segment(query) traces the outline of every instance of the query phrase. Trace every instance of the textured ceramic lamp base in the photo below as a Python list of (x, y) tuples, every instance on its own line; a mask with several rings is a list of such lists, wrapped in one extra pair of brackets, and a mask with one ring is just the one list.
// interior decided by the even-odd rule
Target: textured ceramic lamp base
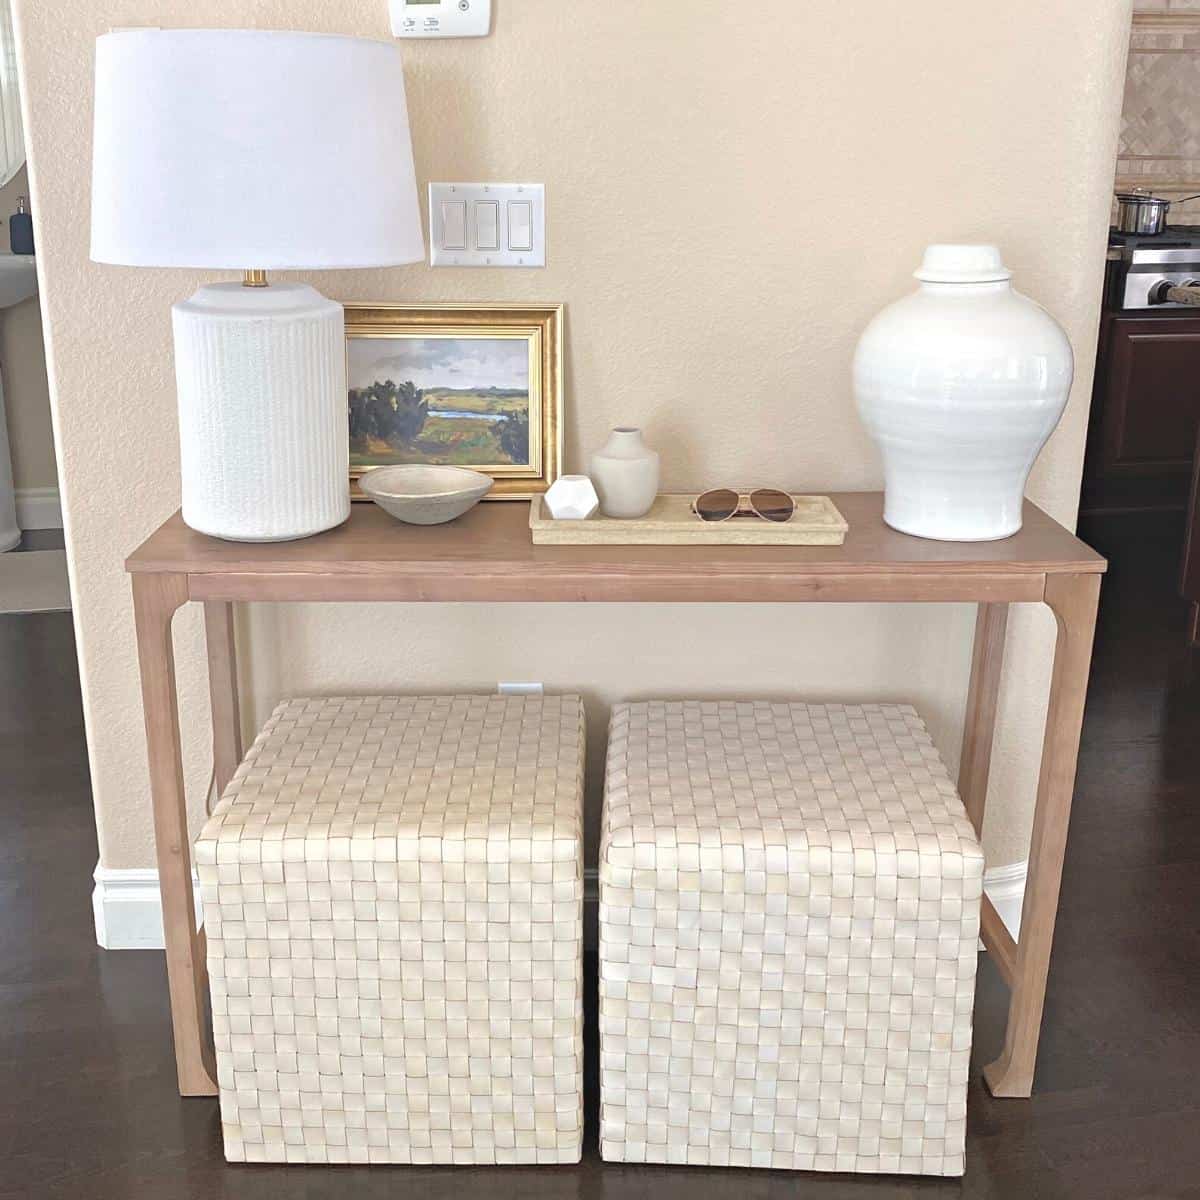
[(350, 514), (343, 308), (307, 285), (287, 284), (252, 289), (234, 283), (205, 286), (173, 308), (181, 449), (182, 515), (189, 527), (212, 536), (238, 541), (274, 541), (301, 538), (341, 524)]

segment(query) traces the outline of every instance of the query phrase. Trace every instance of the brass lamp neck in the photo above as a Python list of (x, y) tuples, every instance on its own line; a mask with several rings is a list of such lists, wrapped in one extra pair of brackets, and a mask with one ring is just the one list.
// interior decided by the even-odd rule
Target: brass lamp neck
[(250, 288), (261, 288), (269, 286), (266, 271), (261, 269), (246, 269), (244, 273), (243, 286)]

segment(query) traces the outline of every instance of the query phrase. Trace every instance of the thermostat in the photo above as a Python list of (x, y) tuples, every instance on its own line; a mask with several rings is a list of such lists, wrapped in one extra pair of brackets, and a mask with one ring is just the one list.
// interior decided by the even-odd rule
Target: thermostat
[(397, 38), (475, 37), (485, 36), (490, 32), (491, 12), (491, 0), (389, 0), (392, 30)]

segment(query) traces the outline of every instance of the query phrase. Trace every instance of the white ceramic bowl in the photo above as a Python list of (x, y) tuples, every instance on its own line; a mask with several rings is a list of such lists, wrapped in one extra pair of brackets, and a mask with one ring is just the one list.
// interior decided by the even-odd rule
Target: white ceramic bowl
[(466, 468), (426, 465), (399, 465), (373, 468), (359, 478), (361, 490), (389, 514), (403, 522), (421, 525), (430, 525), (448, 522), (462, 515), (475, 505), (492, 487), (493, 481), (489, 476)]

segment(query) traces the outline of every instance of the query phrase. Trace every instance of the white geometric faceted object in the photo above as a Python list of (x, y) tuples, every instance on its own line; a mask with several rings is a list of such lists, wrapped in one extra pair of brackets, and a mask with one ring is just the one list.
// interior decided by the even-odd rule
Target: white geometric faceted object
[(180, 437), (183, 520), (194, 530), (229, 540), (272, 541), (304, 537), (341, 524), (350, 514), (344, 327), (344, 309), (305, 284), (276, 284), (266, 288), (219, 283), (200, 288), (192, 297), (173, 306)]
[(546, 1164), (579, 1162), (582, 1136), (582, 854), (583, 710), (579, 697), (417, 696), (299, 699), (282, 703), (268, 720), (202, 831), (195, 849), (204, 908), (218, 1085), (226, 1157), (229, 1161), (295, 1163)]
[(963, 1174), (967, 1088), (983, 869), (982, 851), (953, 785), (916, 711), (905, 705), (815, 705), (757, 702), (652, 702), (616, 706), (611, 723), (600, 847), (600, 948), (601, 1155), (611, 1161), (954, 1176)]
[(557, 520), (583, 520), (591, 517), (599, 508), (599, 500), (595, 487), (586, 475), (563, 475), (551, 485), (545, 494), (544, 501), (553, 518)]

